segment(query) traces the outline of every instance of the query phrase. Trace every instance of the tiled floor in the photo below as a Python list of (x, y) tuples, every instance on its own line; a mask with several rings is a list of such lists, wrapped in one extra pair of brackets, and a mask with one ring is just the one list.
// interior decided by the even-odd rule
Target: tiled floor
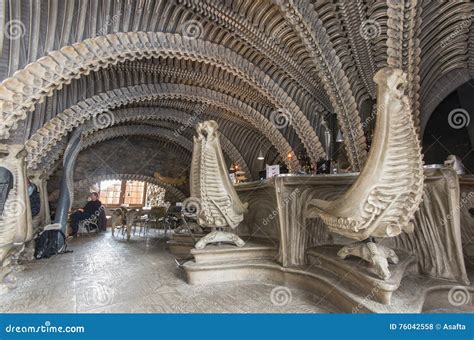
[(251, 312), (289, 313), (296, 312), (326, 313), (339, 311), (325, 301), (307, 292), (291, 288), (291, 298), (283, 301), (287, 303), (281, 306), (272, 303), (271, 292), (277, 286), (255, 282), (226, 283), (204, 286), (191, 286), (186, 283), (183, 270), (177, 267), (173, 257), (166, 248), (166, 240), (156, 237), (145, 238), (134, 236), (129, 243), (125, 240), (112, 238), (109, 231), (104, 234), (85, 235), (71, 241), (69, 246), (74, 252), (32, 262), (24, 271), (17, 274), (18, 282), (17, 288), (5, 295), (0, 296), (0, 312), (109, 312), (113, 313), (126, 312), (184, 313), (205, 312), (234, 312), (238, 313)]

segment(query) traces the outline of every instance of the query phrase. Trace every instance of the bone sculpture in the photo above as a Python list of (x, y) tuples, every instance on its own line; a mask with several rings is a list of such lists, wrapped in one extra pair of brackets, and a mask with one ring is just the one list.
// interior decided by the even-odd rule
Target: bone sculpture
[(44, 226), (51, 224), (51, 220), (48, 200), (47, 185), (47, 181), (43, 177), (41, 173), (37, 172), (32, 172), (27, 174), (31, 182), (36, 185), (40, 195), (40, 210), (38, 214), (32, 218), (32, 239), (26, 243), (24, 252), (21, 255), (21, 261), (32, 261), (34, 258), (35, 243), (36, 241), (35, 239), (43, 229)]
[(191, 170), (191, 198), (183, 205), (187, 208), (194, 203), (196, 206), (197, 221), (199, 225), (213, 228), (213, 231), (202, 238), (195, 245), (195, 249), (203, 249), (208, 243), (223, 242), (229, 242), (241, 247), (246, 243), (233, 233), (223, 231), (222, 229), (227, 226), (234, 228), (243, 220), (243, 214), (247, 208), (247, 203), (243, 204), (240, 200), (229, 178), (220, 143), (219, 136), (217, 131), (218, 125), (215, 121), (211, 120), (196, 125), (197, 137), (194, 137), (194, 143)]
[[(131, 237), (131, 232), (133, 225), (141, 223), (141, 217), (147, 213), (146, 211), (133, 209), (128, 210), (124, 208), (119, 208), (114, 210), (112, 214), (111, 220), (111, 224), (112, 236), (115, 236), (115, 229), (121, 226), (125, 229), (127, 237), (127, 241), (129, 241)], [(122, 228), (122, 232), (124, 231)]]
[(411, 221), (422, 199), (423, 187), (423, 165), (420, 145), (410, 109), (408, 98), (403, 92), (407, 83), (406, 76), (401, 70), (393, 68), (384, 68), (376, 73), (374, 80), (378, 86), (377, 99), (377, 108), (378, 114), (372, 147), (366, 165), (357, 180), (343, 196), (334, 201), (326, 201), (315, 199), (310, 202), (309, 216), (313, 217), (320, 216), (330, 231), (362, 242), (343, 247), (338, 254), (342, 259), (349, 255), (361, 257), (373, 265), (378, 276), (385, 280), (391, 278), (387, 262), (398, 263), (398, 258), (393, 250), (374, 242), (372, 237), (394, 237), (403, 232), (412, 232), (414, 227)]
[(131, 231), (133, 226), (137, 224), (141, 224), (142, 222), (141, 217), (147, 214), (147, 212), (142, 210), (130, 209), (132, 210), (128, 210), (125, 216), (126, 227), (127, 235), (127, 241), (129, 241), (131, 237)]
[(174, 233), (177, 234), (193, 233), (202, 234), (203, 232), (203, 230), (201, 226), (194, 222), (188, 222), (180, 225), (174, 229)]
[(454, 155), (449, 155), (445, 161), (444, 164), (446, 167), (449, 167), (453, 169), (458, 175), (462, 175), (465, 174), (465, 169), (461, 159), (458, 156)]
[(111, 231), (113, 238), (115, 235), (115, 229), (120, 226), (124, 226), (125, 222), (126, 209), (122, 208), (118, 208), (113, 211), (111, 217)]
[(18, 259), (25, 246), (25, 242), (31, 240), (33, 235), (31, 214), (29, 198), (27, 192), (26, 169), (25, 159), (26, 153), (23, 145), (2, 145), (0, 152), (0, 162), (2, 167), (6, 169), (11, 173), (13, 180), (13, 184), (6, 198), (4, 209), (0, 217), (0, 294), (6, 292), (11, 288), (13, 288), (16, 280), (11, 273), (13, 265)]
[(119, 208), (112, 211), (111, 221), (110, 224), (110, 228), (112, 231), (112, 236), (115, 236), (115, 229), (124, 224), (125, 216), (126, 212), (121, 208)]
[[(287, 93), (262, 71), (229, 49), (224, 49), (220, 46), (200, 39), (190, 39), (179, 35), (159, 32), (129, 32), (106, 35), (85, 40), (49, 53), (37, 61), (32, 63), (0, 84), (0, 97), (4, 100), (0, 109), (0, 139), (9, 138), (11, 130), (17, 127), (19, 120), (25, 119), (28, 111), (33, 110), (36, 103), (41, 102), (47, 94), (51, 96), (55, 90), (87, 73), (126, 61), (147, 58), (169, 57), (173, 55), (187, 60), (204, 61), (212, 65), (226, 65), (225, 69), (239, 76), (243, 73), (254, 82), (258, 82), (258, 92), (262, 91), (275, 107), (281, 107), (289, 110), (293, 119), (292, 124), (303, 142), (308, 148), (312, 159), (316, 161), (323, 151), (317, 135), (306, 116)], [(90, 109), (77, 105), (72, 105), (66, 114), (68, 120), (76, 126), (84, 121), (77, 111), (87, 111), (89, 119), (93, 114), (106, 111), (114, 101), (120, 101), (119, 106), (130, 99), (135, 90), (131, 88), (126, 90), (94, 96), (86, 100), (94, 105)], [(268, 124), (268, 120), (257, 111), (238, 101), (229, 97), (229, 102), (239, 102), (238, 114), (248, 111), (253, 116), (249, 119), (257, 128), (262, 129), (284, 156), (292, 152), (289, 144), (273, 124)], [(58, 133), (64, 135), (70, 128), (60, 119), (54, 119), (40, 132), (46, 135), (35, 137), (31, 144), (52, 139)], [(203, 91), (199, 87), (201, 93), (207, 92), (219, 100), (226, 98), (222, 93), (213, 91)], [(299, 165), (295, 156), (287, 164), (298, 171)], [(160, 91), (153, 90), (146, 95), (156, 96)], [(137, 93), (143, 92), (138, 86)], [(280, 57), (279, 64), (284, 61)], [(103, 102), (99, 105), (96, 100)], [(184, 88), (181, 83), (178, 87)], [(99, 99), (103, 97), (105, 102)]]

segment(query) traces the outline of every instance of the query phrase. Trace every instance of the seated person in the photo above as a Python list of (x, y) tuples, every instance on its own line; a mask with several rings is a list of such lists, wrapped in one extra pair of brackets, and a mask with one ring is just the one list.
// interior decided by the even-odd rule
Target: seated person
[(92, 192), (90, 195), (90, 201), (81, 209), (79, 209), (73, 213), (71, 217), (72, 219), (72, 236), (76, 237), (79, 227), (79, 222), (88, 219), (95, 214), (100, 210), (102, 205), (99, 199), (98, 200), (99, 196), (97, 192)]

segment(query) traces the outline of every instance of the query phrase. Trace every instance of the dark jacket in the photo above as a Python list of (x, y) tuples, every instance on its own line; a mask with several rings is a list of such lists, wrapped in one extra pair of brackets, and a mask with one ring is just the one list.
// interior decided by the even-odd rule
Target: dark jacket
[(92, 216), (95, 212), (99, 210), (102, 204), (99, 200), (95, 200), (97, 201), (90, 201), (85, 205), (83, 209), (85, 215)]
[(107, 220), (104, 208), (99, 200), (95, 201), (89, 201), (84, 208), (84, 214), (89, 214), (87, 215), (92, 216), (93, 214), (97, 215), (97, 226), (99, 230), (104, 231), (106, 230), (106, 226)]

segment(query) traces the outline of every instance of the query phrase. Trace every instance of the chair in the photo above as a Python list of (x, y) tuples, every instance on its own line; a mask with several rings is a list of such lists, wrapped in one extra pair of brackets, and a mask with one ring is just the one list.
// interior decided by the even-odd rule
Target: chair
[(93, 214), (92, 216), (86, 219), (79, 222), (79, 232), (86, 231), (89, 233), (93, 230), (96, 229), (98, 233), (99, 231), (98, 223), (99, 224), (98, 218), (96, 214)]
[(89, 233), (95, 229), (96, 229), (97, 233), (102, 232), (100, 231), (105, 231), (106, 227), (107, 219), (105, 214), (105, 210), (104, 206), (100, 206), (99, 210), (96, 211), (93, 215), (86, 219), (79, 222), (79, 231), (85, 230), (88, 234)]
[(146, 234), (148, 234), (149, 229), (153, 227), (153, 228), (160, 229), (160, 224), (163, 228), (165, 237), (167, 234), (167, 230), (170, 229), (169, 224), (166, 220), (165, 218), (167, 210), (165, 207), (152, 207), (149, 213), (149, 217), (146, 223)]
[(141, 236), (143, 231), (143, 237), (146, 237), (147, 231), (147, 222), (149, 218), (148, 215), (141, 215), (143, 216), (139, 216), (134, 222), (133, 231), (134, 236), (138, 225), (139, 231), (138, 236)]

